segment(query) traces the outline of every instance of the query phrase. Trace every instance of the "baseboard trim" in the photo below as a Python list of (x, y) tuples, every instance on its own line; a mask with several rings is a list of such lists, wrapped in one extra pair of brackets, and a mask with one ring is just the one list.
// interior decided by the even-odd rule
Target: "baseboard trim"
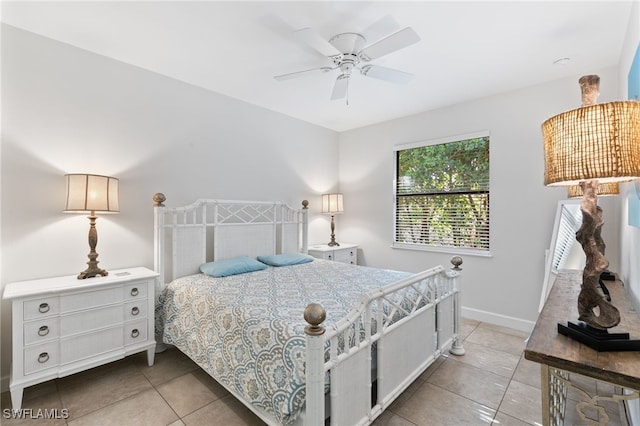
[(535, 323), (534, 321), (525, 320), (520, 318), (511, 317), (486, 311), (462, 307), (462, 317), (470, 319), (485, 322), (518, 330), (529, 333), (533, 330)]

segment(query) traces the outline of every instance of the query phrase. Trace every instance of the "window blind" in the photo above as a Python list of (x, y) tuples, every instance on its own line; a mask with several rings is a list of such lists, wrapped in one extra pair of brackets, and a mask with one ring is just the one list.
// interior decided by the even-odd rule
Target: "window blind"
[(565, 206), (563, 206), (557, 232), (556, 245), (553, 255), (552, 263), (552, 267), (554, 270), (563, 269), (573, 245), (576, 241), (576, 231), (580, 228), (582, 221), (582, 211), (578, 208), (570, 209)]
[(483, 137), (443, 144), (421, 146), (396, 152), (395, 219), (395, 229), (394, 242), (399, 243), (438, 247), (453, 247), (477, 249), (485, 251), (489, 250), (490, 237), (489, 220), (490, 183), (489, 178), (489, 137)]

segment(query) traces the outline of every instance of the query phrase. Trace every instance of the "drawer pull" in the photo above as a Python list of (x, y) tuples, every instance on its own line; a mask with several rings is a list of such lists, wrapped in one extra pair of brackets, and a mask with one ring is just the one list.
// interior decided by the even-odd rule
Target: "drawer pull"
[(50, 331), (48, 327), (49, 326), (43, 325), (45, 326), (41, 326), (38, 330), (38, 335), (41, 336), (45, 336), (50, 333), (48, 332)]
[(131, 333), (131, 337), (133, 338), (137, 338), (140, 334), (139, 330), (137, 329), (133, 329)]
[(139, 308), (137, 307), (133, 307), (131, 310), (131, 314), (134, 316), (138, 315), (140, 312)]
[(42, 352), (38, 357), (38, 362), (41, 363), (46, 363), (49, 359), (49, 354), (46, 352)]
[(45, 313), (49, 311), (50, 309), (50, 307), (48, 303), (41, 303), (38, 309), (40, 313)]
[(135, 288), (132, 288), (130, 293), (132, 297), (133, 296), (137, 296), (139, 293), (139, 291), (137, 287), (133, 287)]

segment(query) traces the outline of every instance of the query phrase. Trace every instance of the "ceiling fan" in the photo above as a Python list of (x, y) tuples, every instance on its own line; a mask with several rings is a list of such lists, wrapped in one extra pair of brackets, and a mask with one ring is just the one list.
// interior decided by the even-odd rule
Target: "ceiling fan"
[(338, 34), (326, 40), (310, 27), (294, 31), (294, 37), (325, 56), (332, 62), (334, 66), (326, 66), (279, 75), (274, 77), (278, 81), (332, 71), (336, 69), (340, 69), (340, 75), (337, 76), (331, 96), (332, 100), (341, 99), (347, 96), (349, 82), (355, 68), (364, 76), (401, 84), (405, 84), (412, 78), (412, 74), (406, 72), (367, 63), (371, 61), (421, 41), (418, 35), (410, 26), (399, 30), (370, 44), (362, 33), (348, 32)]

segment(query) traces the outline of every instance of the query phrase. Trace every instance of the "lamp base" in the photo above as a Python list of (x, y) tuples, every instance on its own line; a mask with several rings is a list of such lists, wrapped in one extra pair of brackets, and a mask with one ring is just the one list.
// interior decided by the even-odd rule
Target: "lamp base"
[(88, 255), (89, 261), (87, 262), (88, 268), (80, 273), (77, 278), (80, 279), (92, 278), (98, 275), (103, 276), (107, 276), (108, 272), (102, 269), (98, 268), (99, 261), (97, 261), (98, 254), (95, 249), (97, 244), (97, 232), (95, 224), (97, 218), (93, 210), (88, 218), (90, 222), (90, 227), (88, 237), (88, 242), (90, 247), (90, 251)]
[(333, 246), (337, 246), (341, 245), (335, 240), (335, 227), (334, 216), (332, 213), (331, 218), (331, 233), (330, 237), (331, 237), (330, 241), (328, 244), (328, 246), (332, 247)]
[(581, 321), (576, 322), (570, 321), (566, 325), (558, 322), (558, 332), (590, 347), (600, 352), (615, 351), (640, 351), (640, 340), (631, 340), (629, 333), (624, 332), (618, 333), (610, 333), (606, 330), (602, 330), (592, 327)]
[(108, 272), (105, 270), (98, 268), (97, 265), (90, 265), (89, 268), (88, 268), (80, 273), (77, 278), (80, 279), (92, 278), (98, 276), (107, 276)]

